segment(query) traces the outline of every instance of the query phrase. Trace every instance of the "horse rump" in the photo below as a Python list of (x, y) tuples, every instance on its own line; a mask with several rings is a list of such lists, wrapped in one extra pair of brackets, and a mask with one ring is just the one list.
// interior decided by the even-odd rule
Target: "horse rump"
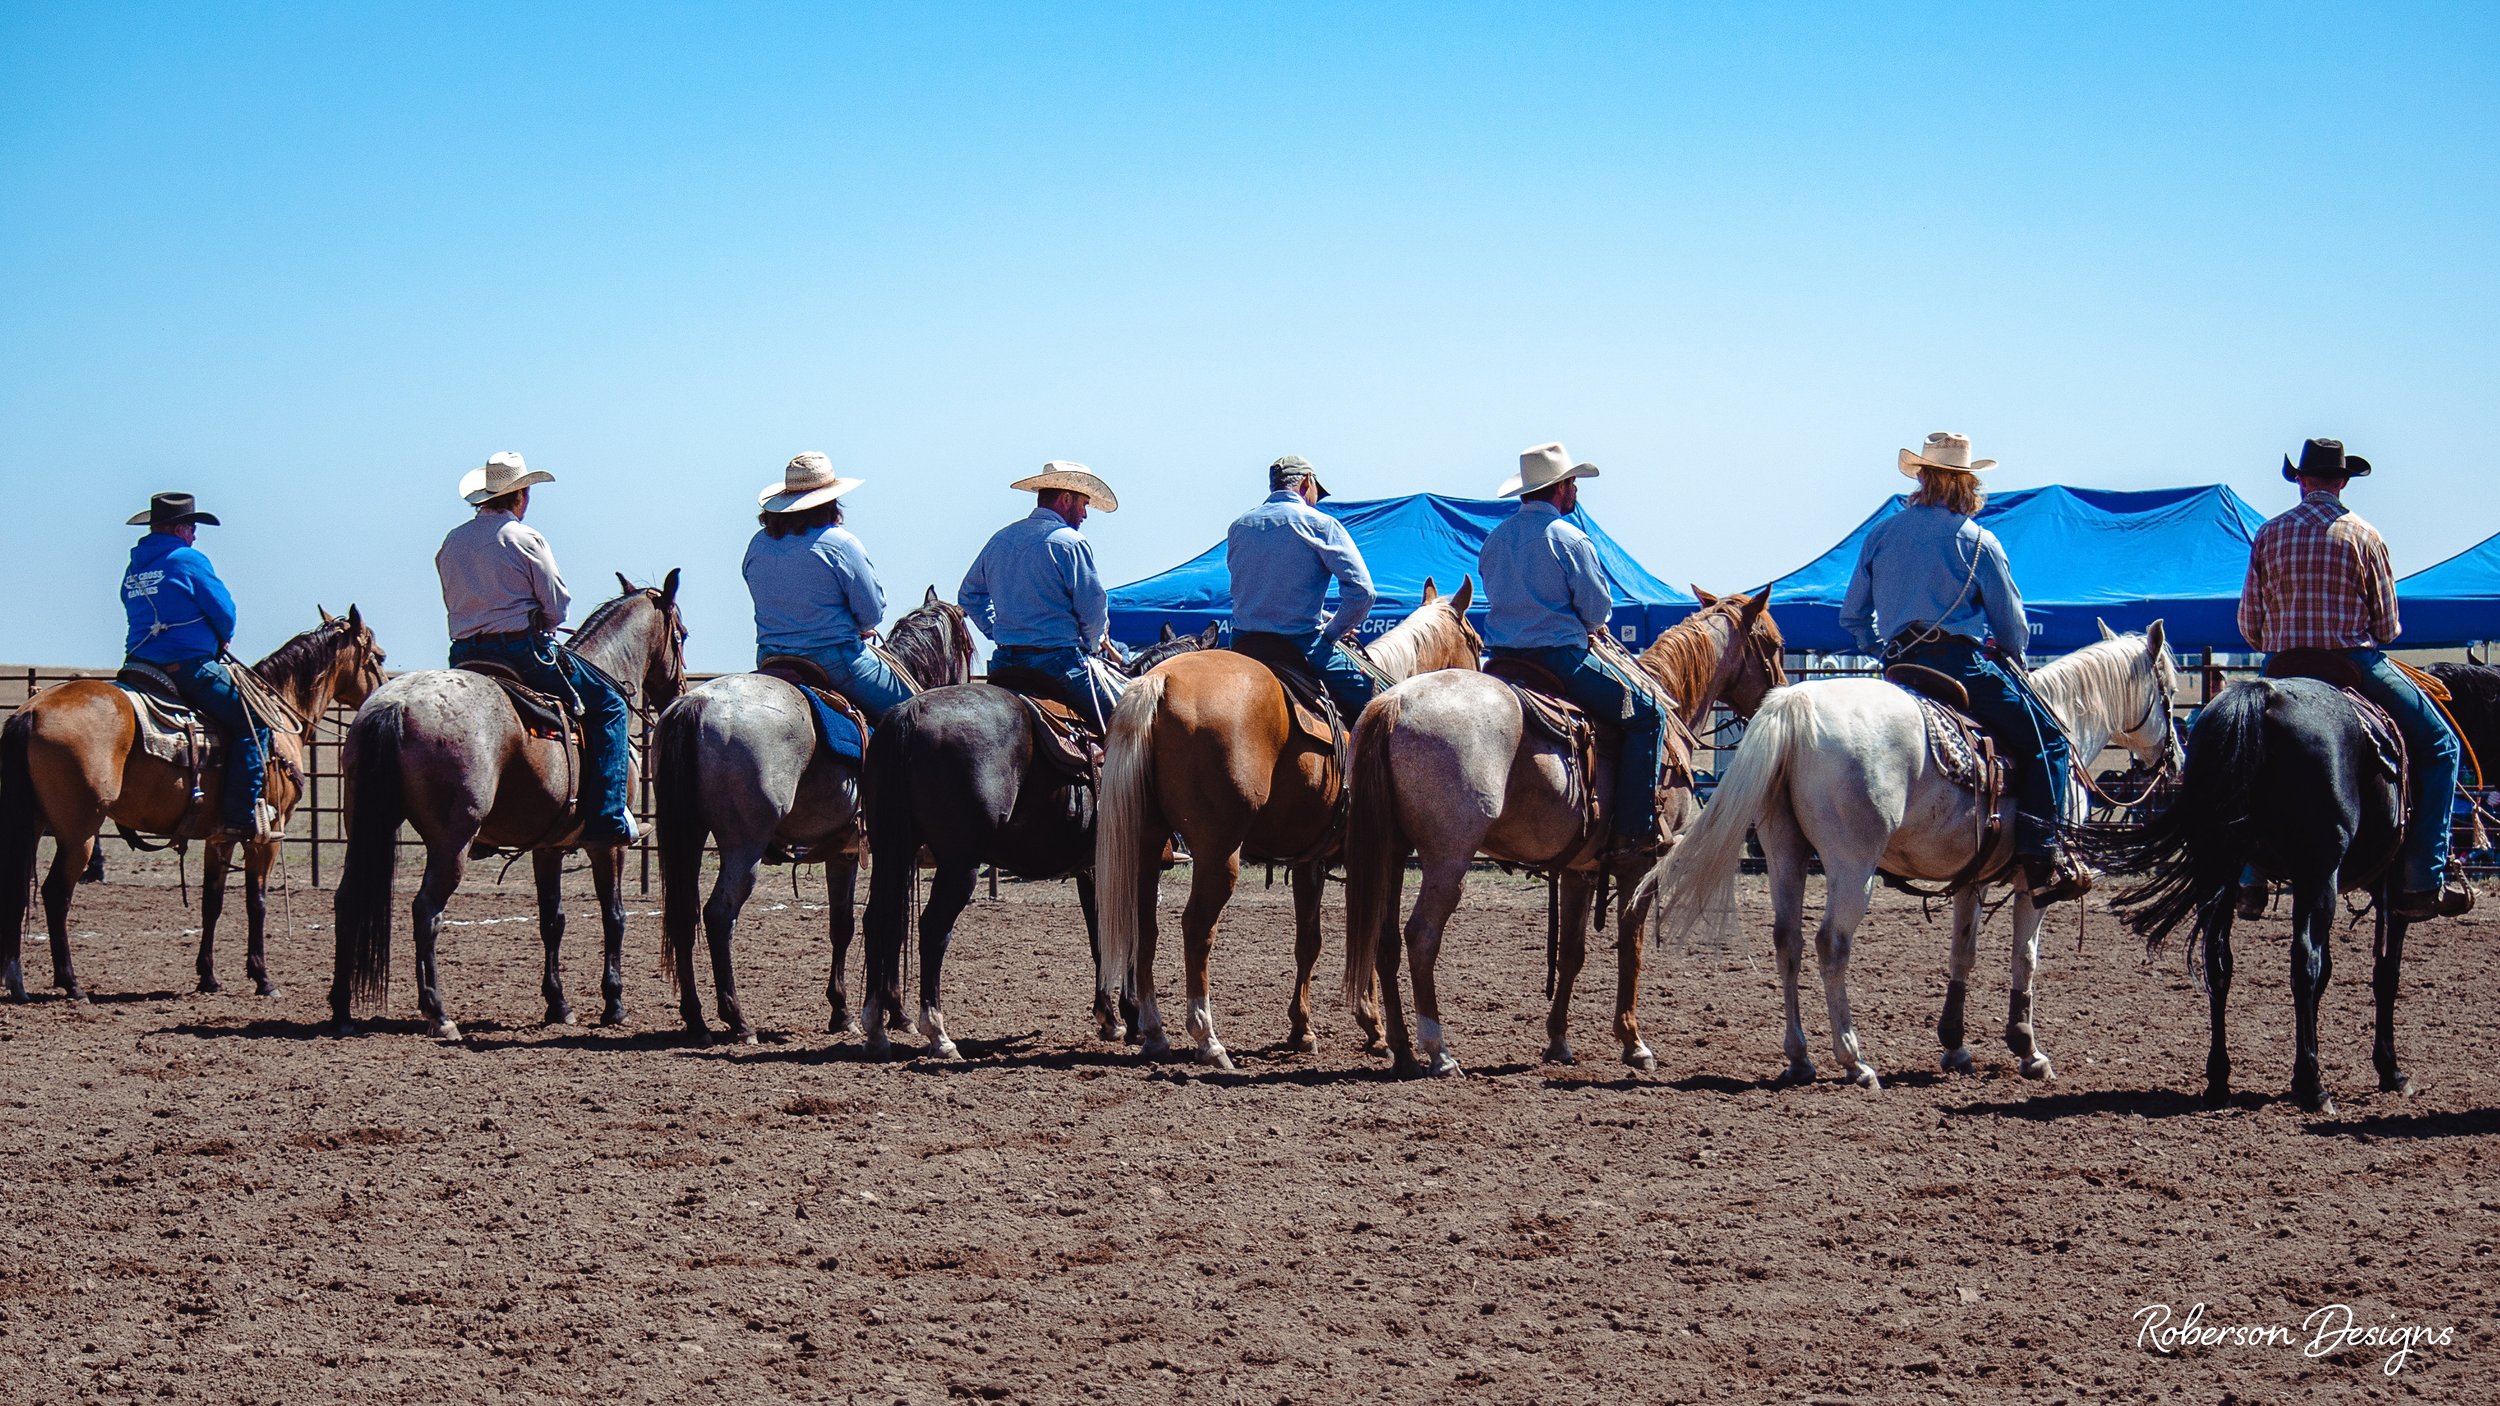
[(351, 762), (345, 769), (345, 803), (348, 819), (347, 852), (343, 875), (334, 898), (335, 949), (332, 1000), (334, 1016), (344, 1023), (358, 1003), (388, 1001), (391, 936), (399, 832), (406, 816), (401, 753), (401, 713), (387, 706), (363, 712), (351, 724), (344, 752)]
[(1347, 931), (1343, 993), (1350, 1008), (1360, 1014), (1371, 1009), (1375, 994), (1381, 943), (1397, 941), (1395, 901), (1409, 845), (1401, 825), (1390, 759), (1391, 744), (1404, 704), (1393, 690), (1378, 697), (1364, 709), (1357, 722), (1353, 747), (1353, 777), (1345, 844)]
[(692, 946), (702, 907), (701, 869), (709, 825), (703, 807), (699, 757), (702, 705), (697, 698), (683, 698), (671, 704), (659, 719), (654, 778), (655, 818), (663, 881), (663, 909), (661, 969), (673, 992), (677, 988), (680, 958)]
[(2203, 709), (2190, 733), (2180, 783), (2169, 804), (2151, 819), (2138, 825), (2085, 825), (2072, 832), (2073, 843), (2093, 863), (2111, 872), (2140, 875), (2138, 883), (2114, 897), (2112, 906), (2129, 928), (2145, 939), (2148, 952), (2158, 950), (2174, 928), (2194, 914), (2203, 922), (2234, 900), (2240, 877), (2258, 847), (2257, 790), (2265, 758), (2266, 715), (2276, 687), (2264, 679), (2231, 685)]

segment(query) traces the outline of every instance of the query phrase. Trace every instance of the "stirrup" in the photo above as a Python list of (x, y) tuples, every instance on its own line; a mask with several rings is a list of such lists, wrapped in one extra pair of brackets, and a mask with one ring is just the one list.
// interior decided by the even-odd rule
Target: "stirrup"
[(2080, 899), (2092, 891), (2097, 873), (2062, 853), (2025, 859), (2023, 866), (2027, 883), (2025, 891), (2037, 908)]

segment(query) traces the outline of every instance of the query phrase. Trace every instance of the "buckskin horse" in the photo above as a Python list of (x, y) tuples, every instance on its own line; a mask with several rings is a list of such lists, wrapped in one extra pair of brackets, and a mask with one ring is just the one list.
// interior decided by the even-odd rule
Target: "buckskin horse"
[[(1190, 895), (1181, 920), (1185, 942), (1187, 1029), (1202, 1063), (1232, 1067), (1213, 1025), (1209, 963), (1222, 911), (1234, 892), (1244, 856), (1286, 863), (1295, 907), (1297, 976), (1289, 1013), (1289, 1048), (1311, 1051), (1310, 976), (1320, 951), (1324, 870), (1339, 836), (1341, 777), (1332, 746), (1304, 739), (1285, 689), (1266, 664), (1231, 650), (1212, 650), (1176, 658), (1138, 680), (1124, 695), (1111, 718), (1096, 844), (1095, 882), (1104, 899), (1099, 980), (1106, 998), (1132, 977), (1137, 997), (1141, 1051), (1150, 1060), (1169, 1052), (1155, 993), (1156, 915), (1164, 847), (1176, 830), (1193, 859)], [(1428, 579), (1417, 611), (1364, 648), (1368, 661), (1394, 682), (1437, 669), (1475, 669), (1483, 647), (1465, 617), (1473, 593), (1471, 577), (1446, 599)]]
[[(870, 897), (863, 917), (866, 976), (861, 1022), (872, 1053), (887, 1053), (889, 1024), (902, 1028), (901, 957), (920, 857), (925, 849), (936, 868), (920, 918), (920, 1032), (937, 1058), (957, 1057), (940, 1001), (942, 969), (954, 924), (971, 899), (977, 868), (986, 864), (1023, 879), (1072, 877), (1098, 968), (1101, 961), (1094, 879), (1095, 779), (1076, 765), (1053, 763), (1023, 698), (995, 684), (975, 682), (920, 693), (891, 709), (869, 742), (863, 785), (871, 860)], [(1151, 670), (1174, 655), (1209, 648), (1218, 634), (1211, 626), (1202, 635), (1171, 637), (1131, 657), (1122, 667), (1131, 673)]]
[[(778, 847), (795, 863), (823, 862), (827, 873), (831, 966), (827, 989), (833, 1033), (855, 1032), (843, 975), (854, 932), (854, 897), (861, 850), (858, 840), (860, 763), (820, 744), (812, 702), (784, 678), (752, 671), (712, 679), (671, 702), (659, 718), (654, 790), (663, 884), (663, 966), (677, 991), (684, 1026), (699, 1044), (710, 1041), (694, 971), (693, 947), (698, 914), (708, 943), (718, 1013), (732, 1041), (752, 1043), (757, 1039), (738, 1000), (731, 955), (734, 927), (768, 851)], [(974, 645), (963, 613), (929, 588), (922, 603), (900, 618), (882, 645), (916, 691), (959, 684), (969, 678)], [(721, 863), (708, 900), (698, 905), (706, 839), (718, 843)]]
[[(1544, 1057), (1564, 1065), (1575, 1061), (1566, 1033), (1570, 994), (1584, 958), (1590, 903), (1602, 870), (1629, 892), (1649, 861), (1634, 857), (1600, 860), (1610, 837), (1592, 818), (1611, 809), (1611, 766), (1598, 763), (1594, 778), (1571, 747), (1537, 726), (1511, 685), (1491, 675), (1446, 672), (1423, 676), (1382, 694), (1366, 709), (1357, 729), (1353, 811), (1348, 824), (1346, 996), (1359, 1022), (1372, 1029), (1374, 995), (1387, 1002), (1391, 1048), (1398, 1073), (1458, 1074), (1441, 1022), (1435, 972), (1443, 932), (1462, 895), (1469, 864), (1479, 853), (1556, 875), (1558, 938)], [(1670, 779), (1689, 776), (1690, 728), (1722, 701), (1742, 717), (1783, 680), (1780, 634), (1767, 611), (1768, 595), (1714, 597), (1696, 590), (1702, 609), (1661, 636), (1637, 661), (1668, 719)], [(1637, 1021), (1642, 902), (1626, 901), (1619, 912), (1617, 997), (1613, 1026), (1625, 1063), (1639, 1069), (1655, 1068)], [(1404, 931), (1425, 1065), (1418, 1065), (1398, 986), (1400, 905), (1405, 863), (1411, 853), (1423, 868), (1418, 896)], [(1688, 817), (1692, 793), (1686, 783), (1660, 809), (1670, 839)]]
[(263, 794), (278, 817), (270, 839), (238, 842), (221, 837), (216, 809), (222, 769), (187, 770), (140, 749), (137, 718), (125, 691), (103, 678), (71, 680), (45, 689), (19, 708), (0, 734), (0, 980), (10, 1000), (26, 1000), (20, 948), (39, 836), (48, 828), (56, 838), (55, 855), (42, 889), (56, 986), (74, 1000), (87, 999), (73, 968), (66, 923), (76, 883), (89, 862), (100, 827), (109, 821), (138, 834), (205, 840), (201, 938), (196, 964), (199, 992), (218, 992), (212, 953), (234, 846), (243, 844), (248, 941), (247, 972), (262, 997), (279, 994), (264, 962), (265, 891), (288, 817), (301, 798), (311, 731), (334, 702), (358, 705), (380, 684), (385, 656), (353, 605), (343, 618), (321, 611), (322, 624), (287, 641), (250, 670), (292, 714), (270, 719), (272, 736)]
[[(579, 845), (581, 761), (560, 740), (533, 732), (498, 681), (468, 669), (437, 669), (399, 675), (368, 698), (351, 725), (343, 750), (348, 834), (345, 870), (335, 897), (335, 956), (330, 1005), (340, 1033), (351, 1033), (356, 1002), (387, 1002), (398, 830), (412, 826), (428, 851), (424, 874), (412, 904), (419, 1007), (434, 1037), (460, 1038), (437, 989), (436, 947), (443, 911), (465, 872), (473, 847), (527, 850), (533, 858), (544, 956), (542, 987), (549, 1024), (573, 1022), (559, 964), (564, 923), (560, 888), (564, 855)], [(623, 594), (598, 606), (571, 636), (572, 652), (615, 682), (631, 708), (666, 705), (682, 687), (684, 629), (676, 602), (679, 573), (673, 569), (659, 587), (638, 588), (619, 575)], [(603, 1024), (623, 1023), (621, 948), (625, 918), (620, 891), (624, 845), (590, 845), (589, 855), (604, 931)]]
[[(1784, 987), (1786, 1079), (1813, 1079), (1798, 1007), (1807, 858), (1818, 855), (1827, 877), (1825, 914), (1815, 939), (1836, 1057), (1850, 1081), (1872, 1090), (1881, 1082), (1854, 1029), (1845, 985), (1852, 944), (1879, 874), (1952, 884), (1953, 920), (1946, 1001), (1938, 1029), (1945, 1070), (1968, 1073), (1975, 1065), (1963, 1042), (1965, 985), (1975, 959), (1983, 893), (2012, 862), (2010, 822), (1990, 828), (1982, 804), (1935, 759), (1923, 706), (1911, 692), (1879, 678), (1808, 681), (1766, 697), (1700, 820), (1667, 854), (1648, 882), (1656, 888), (1655, 931), (1687, 938), (1708, 928), (1724, 935), (1733, 919), (1733, 882), (1750, 828), (1757, 832), (1770, 876), (1774, 942)], [(2167, 767), (2178, 754), (2169, 708), (2176, 695), (2176, 672), (2157, 620), (2144, 635), (2115, 635), (2033, 670), (2031, 683), (2065, 727), (2077, 768), (2082, 768), (2114, 741), (2147, 766)], [(2041, 914), (2027, 897), (2016, 897), (2007, 1040), (2025, 1078), (2053, 1078), (2053, 1065), (2034, 1034), (2033, 995)]]

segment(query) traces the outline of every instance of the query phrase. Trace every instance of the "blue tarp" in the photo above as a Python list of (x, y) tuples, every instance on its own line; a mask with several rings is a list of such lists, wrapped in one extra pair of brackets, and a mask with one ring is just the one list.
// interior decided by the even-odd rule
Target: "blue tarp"
[(2500, 639), (2500, 534), (2442, 562), (2401, 579), (2398, 584), (2402, 630), (2399, 644), (2411, 648), (2449, 647)]
[[(1319, 509), (1345, 523), (1371, 570), (1378, 599), (1360, 633), (1367, 638), (1394, 626), (1421, 603), (1422, 585), (1428, 576), (1445, 595), (1476, 572), (1480, 548), (1491, 530), (1516, 510), (1516, 500), (1459, 498), (1420, 494), (1373, 500), (1324, 500)], [(1166, 624), (1182, 634), (1199, 632), (1212, 622), (1231, 632), (1227, 550), (1222, 542), (1177, 567), (1111, 591), (1111, 634), (1125, 644), (1152, 643)], [(1694, 598), (1651, 575), (1580, 509), (1570, 519), (1590, 534), (1613, 588), (1615, 632), (1637, 650), (1697, 607)], [(1482, 628), (1484, 594), (1479, 580), (1474, 618)]]
[[(2056, 485), (1998, 493), (1989, 499), (1979, 518), (2003, 543), (2034, 632), (2027, 651), (2054, 656), (2099, 640), (2099, 620), (2120, 631), (2141, 630), (2160, 618), (2172, 648), (2245, 651), (2235, 618), (2253, 536), (2266, 518), (2226, 485), (2118, 492)], [(1840, 542), (1808, 565), (1773, 582), (1772, 613), (1791, 649), (1853, 653), (1856, 646), (1839, 625), (1839, 609), (1867, 532), (1905, 506), (1897, 495)]]

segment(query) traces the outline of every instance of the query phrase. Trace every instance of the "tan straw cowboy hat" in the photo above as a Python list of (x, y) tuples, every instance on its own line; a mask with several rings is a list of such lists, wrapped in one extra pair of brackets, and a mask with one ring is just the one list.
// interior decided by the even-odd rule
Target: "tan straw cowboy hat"
[(1958, 433), (1940, 431), (1929, 434), (1921, 451), (1899, 450), (1899, 469), (1904, 476), (1916, 477), (1922, 467), (1976, 474), (1995, 466), (1997, 461), (1990, 459), (1971, 460), (1969, 438)]
[(507, 451), (492, 455), (484, 465), (465, 474), (459, 482), (458, 491), (466, 502), (477, 505), (499, 496), (553, 480), (553, 474), (528, 469), (520, 453)]
[(862, 485), (864, 479), (838, 476), (825, 453), (811, 451), (798, 454), (788, 462), (782, 482), (767, 487), (759, 493), (759, 504), (764, 511), (775, 513), (801, 512), (838, 499)]
[(1496, 497), (1511, 497), (1537, 491), (1568, 479), (1600, 477), (1600, 469), (1592, 463), (1573, 463), (1562, 445), (1556, 441), (1534, 446), (1520, 453), (1520, 472), (1505, 481), (1496, 493)]
[(1067, 490), (1086, 495), (1092, 506), (1106, 513), (1117, 512), (1118, 500), (1110, 487), (1083, 464), (1072, 461), (1047, 461), (1041, 473), (1014, 482), (1009, 487), (1015, 491)]

